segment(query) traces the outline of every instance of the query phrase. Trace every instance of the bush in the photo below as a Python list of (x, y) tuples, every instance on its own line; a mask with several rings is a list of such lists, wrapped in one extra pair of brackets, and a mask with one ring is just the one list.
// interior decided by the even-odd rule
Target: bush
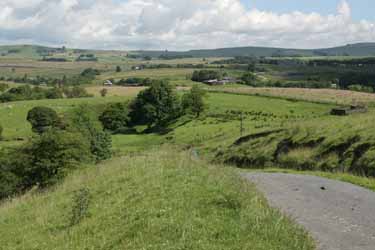
[(86, 105), (81, 105), (70, 113), (68, 121), (68, 129), (74, 131), (81, 133), (90, 143), (90, 150), (94, 157), (96, 161), (99, 161), (111, 158), (111, 136), (103, 130), (102, 124), (100, 122), (96, 113), (93, 109)]
[(250, 72), (246, 73), (241, 77), (242, 82), (247, 85), (253, 86), (257, 85), (255, 84), (256, 78), (255, 74), (254, 74)]
[(56, 88), (50, 89), (46, 89), (38, 87), (31, 88), (29, 85), (24, 85), (26, 86), (23, 86), (12, 88), (0, 95), (0, 102), (10, 102), (14, 101), (31, 100), (50, 99), (54, 99), (63, 98), (62, 92), (60, 89)]
[(86, 188), (82, 188), (74, 193), (73, 201), (72, 212), (70, 220), (70, 226), (73, 226), (79, 224), (88, 214), (88, 210), (91, 198), (90, 191), (90, 190)]
[(74, 88), (65, 88), (64, 90), (64, 94), (65, 94), (67, 98), (80, 98), (93, 97), (93, 95), (91, 95), (87, 92), (85, 88), (77, 86), (72, 87)]
[(357, 84), (353, 85), (348, 86), (348, 90), (362, 92), (372, 93), (374, 91), (372, 87), (364, 86)]
[(205, 94), (205, 91), (198, 86), (194, 85), (191, 90), (182, 97), (182, 106), (184, 110), (190, 112), (194, 113), (198, 118), (203, 111), (204, 111), (205, 107), (204, 99), (203, 98)]
[(22, 155), (18, 154), (17, 156), (15, 152), (10, 152), (0, 151), (0, 200), (11, 196), (20, 190), (22, 186), (22, 179), (17, 175), (17, 171), (19, 164), (15, 164), (18, 160), (22, 158)]
[(217, 79), (221, 79), (222, 77), (221, 73), (217, 71), (211, 70), (200, 70), (198, 71), (194, 71), (191, 80), (194, 81), (199, 82), (203, 82), (208, 80)]
[(130, 121), (129, 115), (128, 108), (126, 103), (116, 103), (112, 104), (108, 104), (103, 113), (100, 115), (99, 119), (101, 122), (104, 128), (111, 131), (115, 131), (128, 126)]
[(0, 83), (0, 92), (2, 92), (6, 91), (9, 87), (9, 85), (4, 83)]
[(33, 132), (41, 134), (41, 133), (45, 132), (50, 129), (58, 126), (60, 122), (60, 120), (55, 110), (52, 109), (47, 107), (35, 107), (29, 111), (27, 117), (27, 121), (31, 123), (32, 128)]
[(84, 162), (88, 162), (92, 159), (91, 155), (89, 142), (85, 137), (78, 133), (74, 133), (60, 130), (49, 130), (41, 135), (33, 138), (30, 143), (23, 148), (23, 153), (28, 157), (27, 164), (25, 164), (22, 176), (20, 176), (23, 180), (23, 186), (27, 188), (37, 184), (43, 187), (53, 184), (64, 176), (69, 169), (73, 168), (78, 164)]
[(177, 118), (181, 115), (181, 109), (179, 101), (174, 89), (171, 85), (166, 82), (162, 81), (155, 82), (152, 83), (151, 87), (139, 93), (136, 99), (131, 103), (130, 107), (131, 111), (130, 113), (131, 121), (135, 124), (147, 124), (150, 128), (153, 124), (158, 127), (163, 127), (167, 125), (167, 123)]
[(20, 193), (36, 185), (42, 187), (46, 187), (55, 183), (63, 177), (64, 177), (67, 171), (75, 167), (79, 163), (91, 161), (92, 157), (90, 150), (90, 143), (79, 133), (75, 133), (59, 130), (49, 130), (41, 135), (33, 138), (30, 142), (23, 146), (6, 152), (0, 152), (0, 199), (6, 198), (18, 193)]

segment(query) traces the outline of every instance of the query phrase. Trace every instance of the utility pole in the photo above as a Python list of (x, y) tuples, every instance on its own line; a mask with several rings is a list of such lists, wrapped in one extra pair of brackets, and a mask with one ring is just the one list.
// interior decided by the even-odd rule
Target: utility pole
[(241, 110), (240, 115), (240, 135), (242, 138), (244, 130), (243, 121), (243, 113)]

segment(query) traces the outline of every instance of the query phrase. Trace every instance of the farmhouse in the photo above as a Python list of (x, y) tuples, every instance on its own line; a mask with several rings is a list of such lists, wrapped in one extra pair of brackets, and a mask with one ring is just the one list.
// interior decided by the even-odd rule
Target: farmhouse
[(113, 84), (110, 80), (106, 80), (103, 84), (105, 86), (112, 86)]
[(235, 78), (229, 77), (225, 77), (220, 80), (216, 79), (207, 80), (203, 82), (206, 84), (211, 85), (225, 85), (231, 83), (236, 83), (237, 81), (237, 79)]

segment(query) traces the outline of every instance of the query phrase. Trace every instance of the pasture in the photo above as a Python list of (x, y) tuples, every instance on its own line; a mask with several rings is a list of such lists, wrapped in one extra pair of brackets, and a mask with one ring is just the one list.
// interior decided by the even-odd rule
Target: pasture
[(364, 103), (368, 105), (373, 105), (375, 102), (375, 94), (351, 91), (347, 90), (325, 89), (292, 88), (257, 88), (238, 86), (228, 86), (224, 88), (220, 87), (219, 88), (215, 87), (209, 89), (231, 93), (245, 94), (279, 98), (286, 99), (297, 100), (320, 103), (327, 103), (341, 105), (347, 105), (359, 103)]

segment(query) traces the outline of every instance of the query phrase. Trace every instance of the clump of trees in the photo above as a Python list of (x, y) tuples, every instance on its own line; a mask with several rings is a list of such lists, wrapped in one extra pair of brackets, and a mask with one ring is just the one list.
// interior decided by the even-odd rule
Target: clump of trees
[(60, 99), (65, 97), (70, 98), (76, 98), (93, 97), (86, 90), (85, 88), (77, 86), (72, 87), (58, 88), (56, 87), (52, 88), (30, 87), (28, 84), (23, 86), (15, 87), (8, 90), (0, 95), (0, 102), (10, 102), (28, 100), (54, 99)]
[(61, 90), (57, 88), (51, 88), (47, 89), (45, 88), (35, 87), (33, 88), (28, 85), (24, 85), (24, 86), (15, 87), (8, 90), (0, 95), (0, 102), (10, 102), (15, 101), (30, 100), (51, 99), (55, 99), (62, 98), (63, 94)]
[(150, 129), (157, 130), (156, 131), (165, 129), (169, 124), (185, 114), (192, 114), (199, 117), (206, 108), (204, 98), (206, 94), (205, 91), (196, 85), (190, 91), (186, 93), (180, 98), (177, 94), (174, 87), (167, 82), (163, 81), (154, 81), (149, 88), (139, 93), (137, 97), (130, 103), (117, 103), (107, 104), (104, 108), (99, 118), (104, 128), (113, 133), (132, 133), (136, 132), (133, 126), (142, 125), (146, 125)]
[(36, 133), (41, 134), (53, 128), (56, 128), (61, 124), (60, 119), (55, 110), (51, 109), (51, 108), (39, 106), (40, 107), (35, 107), (29, 111), (27, 117), (27, 121), (31, 124), (32, 128), (32, 131)]
[[(47, 187), (56, 183), (70, 171), (83, 163), (97, 162), (111, 158), (112, 153), (111, 146), (111, 136), (107, 131), (114, 133), (119, 131), (130, 130), (136, 125), (146, 125), (150, 128), (164, 129), (172, 122), (185, 114), (192, 114), (199, 117), (206, 107), (204, 100), (205, 92), (196, 85), (180, 99), (174, 87), (165, 81), (154, 81), (149, 88), (139, 93), (136, 99), (130, 103), (115, 103), (106, 105), (99, 116), (98, 109), (85, 105), (81, 105), (60, 117), (53, 109), (46, 107), (35, 107), (28, 112), (27, 119), (31, 125), (34, 135), (26, 144), (14, 149), (0, 150), (0, 199), (8, 197), (25, 191), (34, 186)], [(0, 127), (0, 136), (2, 131)]]
[(31, 110), (28, 115), (28, 119), (32, 125), (35, 134), (30, 141), (18, 148), (0, 151), (0, 199), (22, 192), (34, 186), (45, 187), (52, 185), (65, 176), (68, 171), (75, 168), (82, 163), (96, 162), (107, 159), (111, 157), (111, 139), (109, 134), (103, 130), (101, 124), (95, 111), (87, 106), (83, 105), (78, 107), (63, 117), (59, 117), (54, 110), (44, 107), (37, 107)]
[(143, 124), (148, 125), (149, 128), (153, 126), (159, 127), (163, 127), (173, 120), (179, 117), (182, 113), (180, 102), (175, 90), (171, 85), (164, 81), (154, 81), (149, 88), (139, 93), (137, 97), (130, 105), (130, 116), (133, 123), (138, 124)]
[(349, 86), (357, 85), (361, 85), (363, 87), (369, 87), (369, 88), (365, 88), (366, 91), (370, 90), (370, 88), (375, 89), (375, 73), (369, 72), (350, 72), (352, 73), (343, 74), (339, 79), (339, 84), (340, 88), (345, 89), (349, 89)]
[(209, 80), (216, 79), (220, 80), (223, 76), (221, 73), (221, 72), (213, 70), (196, 70), (195, 72), (194, 70), (191, 80), (197, 82), (203, 82)]
[(78, 62), (82, 61), (97, 62), (98, 60), (98, 58), (93, 54), (82, 54), (75, 60)]
[(114, 81), (115, 86), (116, 85), (125, 86), (150, 86), (153, 81), (151, 78), (144, 78), (136, 77), (132, 77), (130, 78), (125, 79), (121, 79), (118, 81)]
[(243, 74), (241, 78), (241, 81), (245, 84), (251, 86), (256, 86), (256, 78), (255, 74), (251, 72), (246, 72), (248, 73)]
[(92, 68), (88, 68), (84, 70), (79, 74), (68, 77), (64, 75), (62, 78), (52, 78), (40, 76), (38, 75), (34, 77), (30, 77), (26, 74), (23, 76), (16, 76), (12, 77), (12, 76), (8, 77), (0, 76), (0, 81), (6, 81), (18, 83), (27, 83), (33, 85), (39, 85), (43, 84), (49, 86), (55, 86), (60, 85), (67, 86), (71, 86), (87, 84), (91, 83), (97, 75), (100, 75), (100, 71)]
[(64, 88), (63, 91), (64, 95), (68, 98), (82, 98), (93, 97), (93, 95), (88, 93), (86, 89), (82, 87), (78, 86), (73, 86), (75, 87), (68, 88)]
[(128, 128), (130, 125), (130, 121), (129, 114), (128, 103), (112, 103), (107, 105), (102, 113), (99, 117), (99, 119), (105, 129), (110, 131), (113, 132), (119, 131)]
[(9, 85), (4, 83), (0, 83), (0, 92), (2, 92), (6, 91), (9, 87)]

